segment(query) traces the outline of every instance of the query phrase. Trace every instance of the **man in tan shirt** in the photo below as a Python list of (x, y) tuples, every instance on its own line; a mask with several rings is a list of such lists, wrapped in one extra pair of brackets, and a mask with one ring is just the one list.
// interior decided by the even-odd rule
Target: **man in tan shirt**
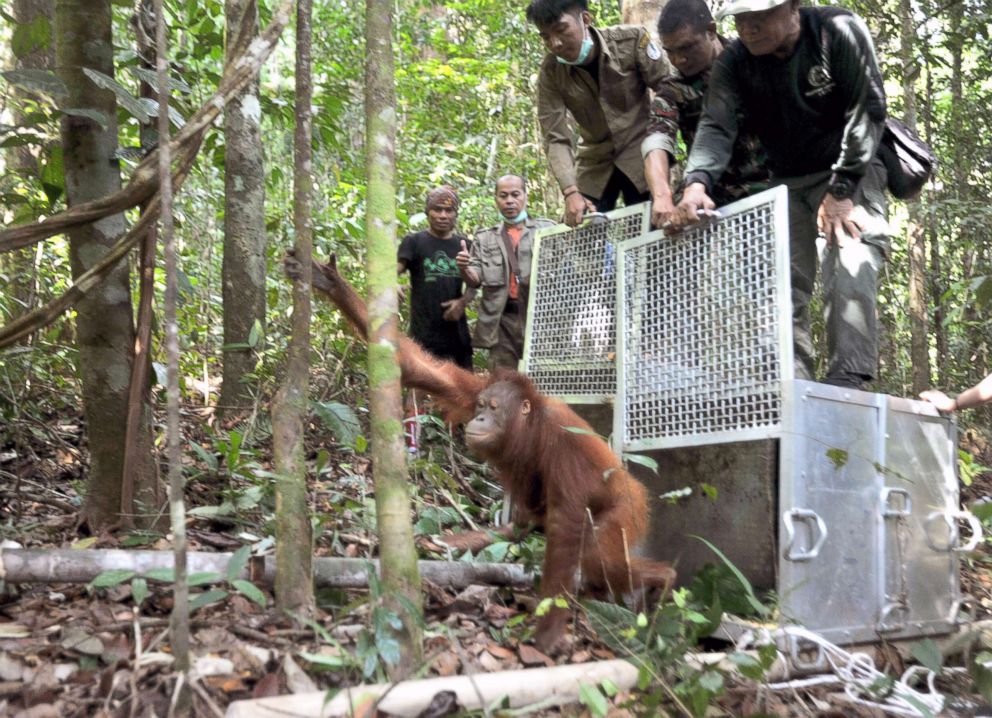
[[(649, 122), (649, 89), (658, 90), (669, 73), (669, 65), (660, 48), (652, 42), (646, 29), (638, 26), (593, 27), (587, 0), (531, 0), (526, 16), (536, 27), (549, 52), (542, 63), (538, 80), (538, 113), (550, 166), (565, 197), (565, 223), (576, 227), (587, 211), (610, 211), (622, 194), (626, 206), (649, 199), (640, 148)], [(573, 143), (573, 120), (578, 132), (578, 144)]]

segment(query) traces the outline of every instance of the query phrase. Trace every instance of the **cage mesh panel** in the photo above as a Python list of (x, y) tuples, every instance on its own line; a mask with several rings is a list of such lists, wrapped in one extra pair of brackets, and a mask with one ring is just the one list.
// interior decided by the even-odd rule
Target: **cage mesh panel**
[(767, 202), (681, 235), (624, 249), (626, 331), (624, 348), (626, 408), (624, 419), (624, 442), (648, 441), (779, 426), (781, 364), (778, 349), (777, 280), (773, 202)]
[(542, 237), (536, 268), (532, 270), (530, 343), (527, 359), (527, 373), (542, 391), (553, 396), (585, 397), (614, 396), (616, 392), (615, 350), (616, 344), (616, 275), (615, 248), (619, 242), (640, 236), (643, 223), (643, 213), (636, 213)]

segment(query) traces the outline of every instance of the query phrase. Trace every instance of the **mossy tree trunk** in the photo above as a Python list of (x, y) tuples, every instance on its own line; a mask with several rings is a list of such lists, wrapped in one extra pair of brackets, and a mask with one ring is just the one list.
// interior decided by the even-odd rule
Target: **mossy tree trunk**
[[(33, 40), (27, 47), (20, 45), (11, 47), (14, 68), (21, 70), (54, 70), (53, 12), (54, 8), (53, 0), (13, 0), (13, 16), (17, 24), (17, 29), (28, 34)], [(35, 257), (40, 257), (38, 248), (25, 248), (17, 251), (0, 255), (0, 271), (10, 278), (5, 290), (11, 318), (21, 316), (34, 308), (37, 296), (37, 269)], [(38, 151), (30, 145), (10, 147), (6, 152), (9, 167), (24, 177), (37, 177), (39, 173)], [(16, 87), (11, 87), (13, 98), (12, 108), (15, 126), (26, 122), (26, 100), (32, 97), (31, 93)], [(36, 210), (29, 215), (18, 218), (15, 222), (36, 218)]]
[(296, 124), (294, 142), (294, 209), (295, 253), (303, 267), (303, 277), (293, 283), (292, 335), (289, 342), (286, 377), (273, 402), (273, 444), (276, 473), (276, 563), (275, 592), (277, 607), (301, 619), (310, 618), (314, 610), (312, 533), (307, 500), (307, 477), (304, 456), (304, 420), (306, 416), (310, 347), (312, 224), (312, 119), (311, 0), (299, 0), (297, 7), (297, 31), (295, 80)]
[[(103, 282), (93, 288), (76, 304), (80, 378), (91, 465), (82, 517), (95, 530), (117, 523), (119, 518), (129, 382), (135, 340), (128, 266), (122, 262)], [(82, 71), (87, 67), (110, 76), (114, 75), (111, 0), (57, 0), (55, 26), (57, 71), (69, 90), (66, 106), (96, 111), (105, 118), (106, 128), (88, 117), (64, 115), (61, 126), (67, 201), (69, 207), (119, 191), (121, 182), (116, 154), (117, 144), (116, 100), (111, 92), (98, 88)], [(73, 276), (77, 277), (97, 262), (125, 231), (124, 217), (118, 213), (68, 233)], [(142, 442), (134, 478), (140, 495), (156, 496), (157, 478), (151, 458), (151, 434), (148, 426), (137, 440)], [(149, 514), (160, 507), (147, 506)]]
[[(218, 406), (222, 415), (233, 415), (250, 408), (252, 399), (245, 376), (255, 369), (256, 353), (264, 345), (266, 264), (265, 199), (263, 153), (260, 132), (261, 108), (258, 95), (258, 79), (257, 75), (225, 108), (224, 123), (225, 145), (225, 197), (223, 265), (222, 272), (224, 320), (223, 378)], [(226, 0), (225, 11), (227, 33), (225, 55), (229, 62), (240, 49), (238, 39), (257, 36), (259, 22), (257, 0)]]
[(396, 207), (395, 162), (396, 110), (392, 40), (392, 3), (388, 0), (366, 0), (366, 96), (365, 100), (367, 193), (366, 234), (368, 247), (369, 323), (368, 358), (372, 431), (373, 468), (383, 587), (382, 601), (400, 616), (404, 626), (399, 636), (401, 655), (399, 662), (389, 668), (392, 679), (408, 676), (422, 659), (420, 582), (411, 523), (411, 506), (401, 421), (402, 405), (399, 370), (396, 359), (398, 340), (398, 303), (396, 287)]

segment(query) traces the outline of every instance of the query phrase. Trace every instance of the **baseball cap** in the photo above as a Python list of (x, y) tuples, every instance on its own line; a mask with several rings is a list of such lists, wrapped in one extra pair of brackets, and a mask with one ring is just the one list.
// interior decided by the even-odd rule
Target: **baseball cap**
[(728, 4), (717, 13), (717, 19), (722, 19), (728, 16), (746, 12), (759, 12), (772, 9), (787, 2), (789, 0), (732, 0)]

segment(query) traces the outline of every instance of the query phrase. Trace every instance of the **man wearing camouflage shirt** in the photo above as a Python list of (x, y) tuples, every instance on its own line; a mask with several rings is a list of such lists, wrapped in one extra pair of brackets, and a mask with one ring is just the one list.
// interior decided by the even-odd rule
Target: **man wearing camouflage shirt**
[(489, 349), (489, 369), (508, 368), (516, 370), (523, 354), (527, 301), (531, 270), (534, 239), (538, 230), (556, 225), (551, 220), (529, 217), (527, 210), (527, 192), (524, 177), (509, 173), (499, 178), (496, 183), (495, 202), (502, 218), (499, 224), (477, 232), (470, 251), (465, 246), (455, 259), (467, 286), (482, 289), (482, 296), (473, 337), (473, 347)]
[[(659, 16), (658, 30), (662, 46), (675, 70), (658, 91), (651, 105), (648, 133), (641, 147), (645, 165), (645, 173), (652, 197), (652, 223), (656, 228), (669, 224), (675, 210), (670, 172), (676, 157), (677, 136), (680, 132), (687, 151), (691, 148), (702, 112), (703, 100), (713, 63), (729, 42), (717, 34), (714, 20), (705, 0), (669, 0)], [(741, 131), (738, 135), (728, 167), (714, 186), (713, 200), (720, 206), (767, 188), (768, 174), (760, 142), (751, 132)]]
[[(551, 169), (559, 184), (565, 200), (565, 223), (577, 227), (587, 211), (608, 211), (614, 209), (621, 194), (627, 206), (649, 199), (640, 148), (648, 127), (649, 89), (658, 90), (670, 69), (659, 46), (653, 43), (646, 29), (639, 26), (592, 27), (587, 0), (531, 0), (526, 16), (536, 27), (549, 52), (542, 63), (538, 78), (538, 116)], [(577, 147), (573, 145), (574, 128), (579, 131)]]
[(849, 11), (833, 7), (802, 7), (799, 0), (731, 0), (722, 14), (734, 16), (739, 38), (715, 61), (698, 131), (687, 164), (685, 192), (677, 208), (675, 223), (681, 226), (698, 221), (699, 211), (713, 208), (712, 188), (730, 161), (741, 115), (746, 116), (765, 149), (773, 182), (788, 187), (795, 377), (812, 380), (815, 366), (808, 311), (818, 262), (817, 236), (820, 232), (826, 241), (821, 261), (828, 353), (825, 382), (857, 389), (875, 377), (877, 366), (877, 329), (876, 306), (878, 275), (889, 243), (884, 167), (876, 155), (886, 116), (885, 95), (872, 39), (863, 21)]

